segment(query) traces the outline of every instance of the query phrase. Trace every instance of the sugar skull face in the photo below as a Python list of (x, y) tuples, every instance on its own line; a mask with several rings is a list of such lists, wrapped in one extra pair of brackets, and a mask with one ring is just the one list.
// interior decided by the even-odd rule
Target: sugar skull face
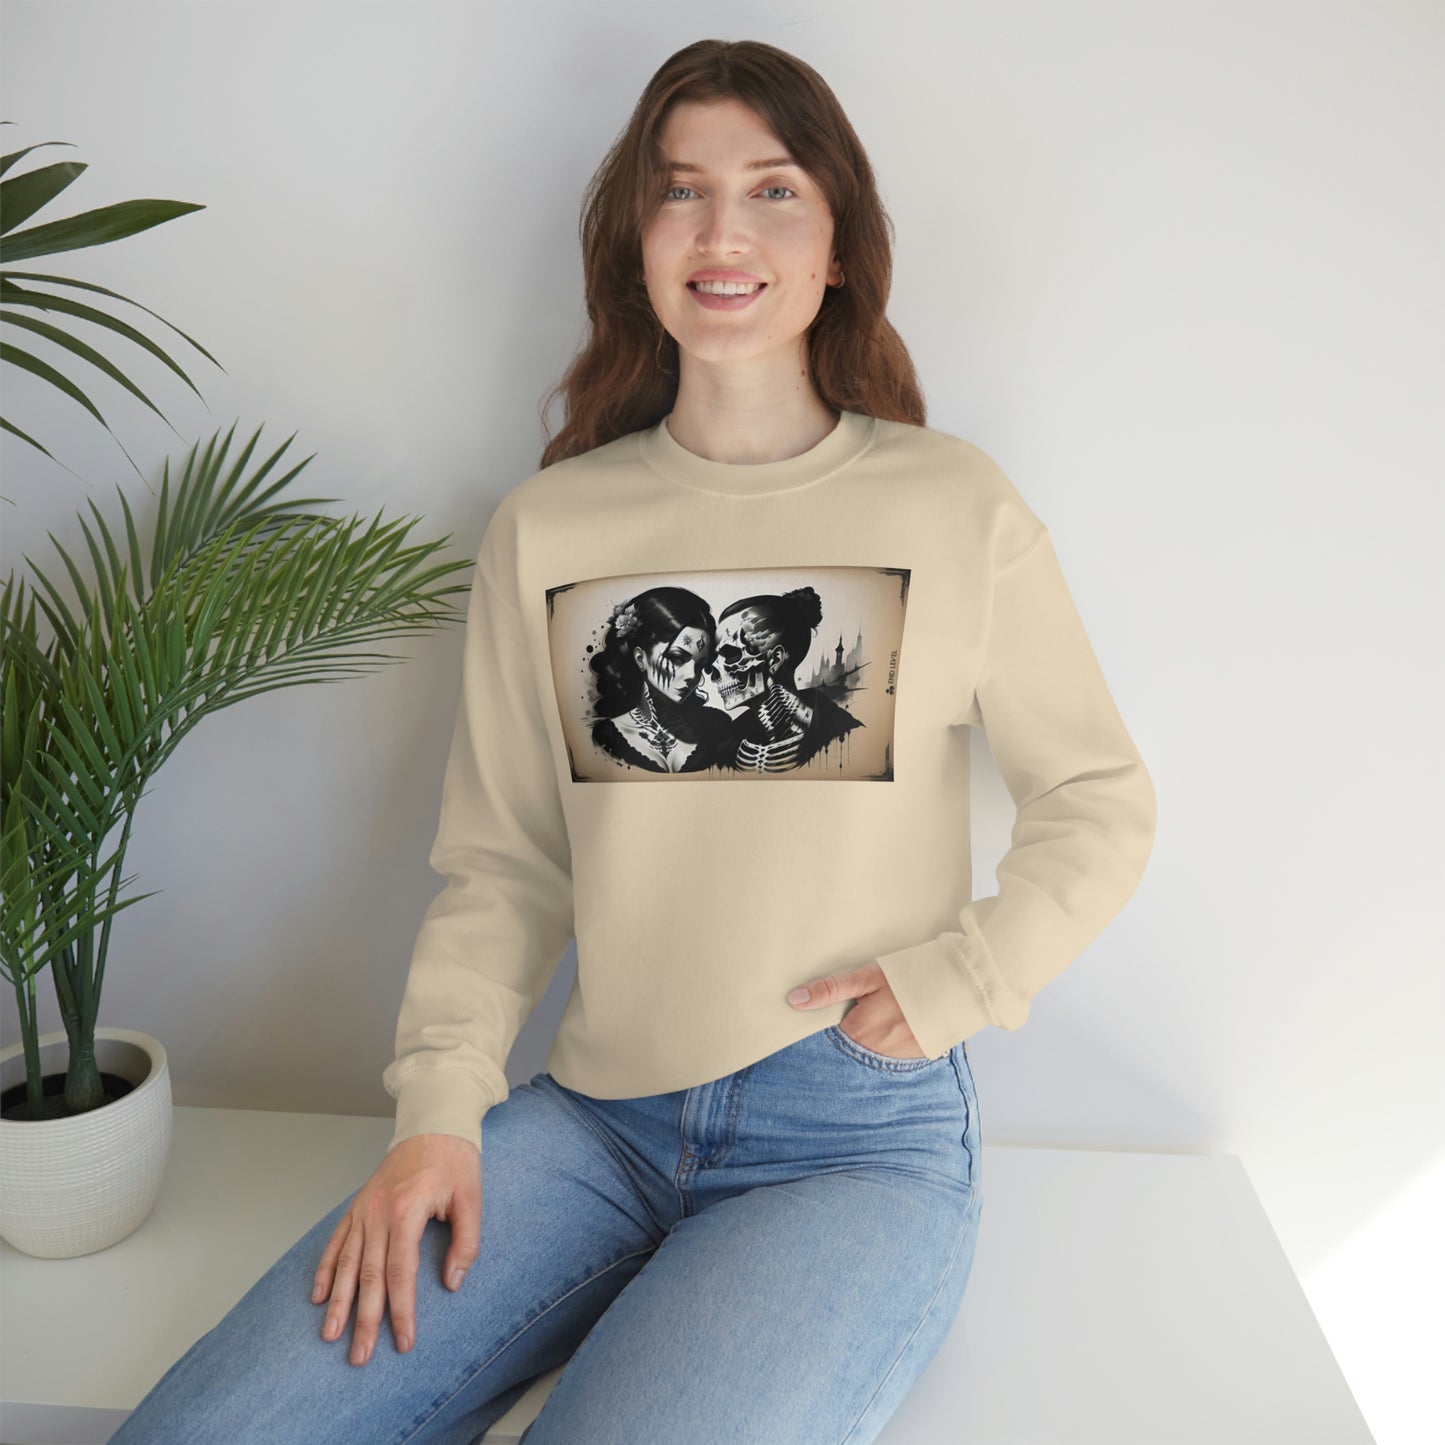
[(746, 608), (724, 619), (718, 626), (711, 672), (718, 680), (718, 698), (721, 705), (731, 711), (748, 702), (766, 689), (771, 671), (781, 659), (781, 649), (775, 645), (775, 637), (759, 625), (751, 609)]
[(692, 695), (704, 677), (711, 652), (710, 642), (706, 633), (697, 627), (683, 628), (670, 643), (660, 641), (655, 644), (650, 655), (639, 645), (633, 648), (634, 660), (653, 688), (675, 701), (682, 701)]

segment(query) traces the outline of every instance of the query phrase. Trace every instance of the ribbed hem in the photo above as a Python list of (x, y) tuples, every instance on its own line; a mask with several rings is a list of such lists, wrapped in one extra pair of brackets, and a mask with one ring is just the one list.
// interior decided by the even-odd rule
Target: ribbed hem
[(638, 434), (641, 459), (654, 471), (669, 481), (698, 490), (741, 496), (766, 495), (816, 484), (858, 459), (872, 443), (877, 427), (876, 418), (840, 409), (839, 420), (831, 432), (809, 450), (782, 460), (755, 464), (718, 462), (700, 456), (679, 445), (667, 427), (668, 417)]

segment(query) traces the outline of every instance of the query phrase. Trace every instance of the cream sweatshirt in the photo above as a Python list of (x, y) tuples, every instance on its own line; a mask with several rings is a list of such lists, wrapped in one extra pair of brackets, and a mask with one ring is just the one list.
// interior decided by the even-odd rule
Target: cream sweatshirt
[[(1154, 840), (1155, 790), (1106, 685), (1044, 526), (995, 462), (975, 445), (943, 432), (843, 411), (834, 430), (804, 454), (758, 465), (713, 462), (682, 448), (662, 422), (536, 472), (502, 499), (488, 522), (473, 568), (456, 717), (430, 865), (446, 882), (419, 924), (384, 1086), (397, 1103), (393, 1145), (418, 1133), (451, 1133), (479, 1145), (482, 1116), (509, 1093), (504, 1069), (513, 1042), (575, 936), (578, 972), (545, 1066), (560, 1084), (602, 1099), (687, 1089), (733, 1072), (843, 1018), (849, 1004), (798, 1011), (784, 997), (795, 985), (877, 960), (920, 1047), (933, 1058), (988, 1026), (1020, 1028), (1035, 996), (1095, 939), (1137, 888)], [(993, 896), (971, 898), (969, 728), (983, 729), (1018, 812)]]

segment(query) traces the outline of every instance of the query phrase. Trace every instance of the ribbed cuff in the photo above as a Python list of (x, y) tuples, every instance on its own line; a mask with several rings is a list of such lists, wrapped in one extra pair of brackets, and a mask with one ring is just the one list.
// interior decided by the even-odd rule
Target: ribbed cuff
[(882, 955), (876, 959), (921, 1050), (934, 1060), (992, 1023), (981, 992), (951, 946), (943, 939), (937, 938)]
[(387, 1152), (404, 1139), (423, 1134), (447, 1134), (466, 1139), (480, 1150), (481, 1119), (493, 1101), (473, 1073), (462, 1069), (438, 1067), (418, 1069), (401, 1082), (396, 1099), (396, 1124)]

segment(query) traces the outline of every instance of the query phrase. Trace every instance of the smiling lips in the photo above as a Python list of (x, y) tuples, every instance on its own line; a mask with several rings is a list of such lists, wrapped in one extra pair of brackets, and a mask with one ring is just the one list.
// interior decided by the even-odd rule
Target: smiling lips
[(766, 290), (766, 283), (757, 283), (754, 289), (739, 293), (721, 292), (712, 292), (700, 289), (696, 283), (689, 281), (687, 288), (701, 306), (711, 310), (732, 311), (744, 309), (755, 301)]

